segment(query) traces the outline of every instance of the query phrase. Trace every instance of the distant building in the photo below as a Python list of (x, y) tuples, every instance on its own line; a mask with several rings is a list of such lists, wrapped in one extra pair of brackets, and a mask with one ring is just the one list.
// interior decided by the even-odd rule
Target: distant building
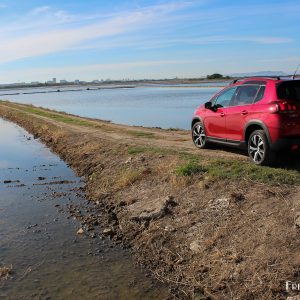
[(46, 82), (46, 84), (56, 84), (57, 82), (56, 78), (54, 78), (51, 80)]
[(21, 86), (27, 84), (24, 82), (20, 82), (16, 83), (12, 83), (11, 86)]
[(74, 80), (75, 85), (76, 84), (80, 84), (80, 80)]
[(66, 80), (60, 80), (60, 84), (67, 84), (69, 82)]

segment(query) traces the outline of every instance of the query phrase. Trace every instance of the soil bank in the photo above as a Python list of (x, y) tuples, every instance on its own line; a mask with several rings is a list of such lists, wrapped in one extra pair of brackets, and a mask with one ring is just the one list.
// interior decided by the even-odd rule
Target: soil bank
[(85, 193), (100, 209), (107, 212), (104, 222), (105, 234), (129, 247), (137, 261), (157, 279), (169, 285), (173, 296), (178, 298), (217, 299), (283, 299), (294, 294), (285, 289), (285, 281), (300, 282), (299, 232), (300, 218), (299, 166), (296, 158), (291, 162), (285, 162), (275, 168), (259, 167), (250, 164), (245, 155), (219, 149), (199, 151), (191, 144), (189, 131), (153, 129), (112, 124), (108, 122), (78, 117), (31, 106), (1, 101), (0, 106), (0, 116), (20, 125), (46, 144), (72, 167), (79, 176), (85, 176)]

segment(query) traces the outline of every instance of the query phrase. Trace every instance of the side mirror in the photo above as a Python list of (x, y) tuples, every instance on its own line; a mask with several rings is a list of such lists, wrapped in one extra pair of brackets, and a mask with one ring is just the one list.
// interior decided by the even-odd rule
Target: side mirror
[(208, 109), (212, 109), (212, 104), (209, 100), (209, 102), (206, 102), (204, 105), (205, 108)]

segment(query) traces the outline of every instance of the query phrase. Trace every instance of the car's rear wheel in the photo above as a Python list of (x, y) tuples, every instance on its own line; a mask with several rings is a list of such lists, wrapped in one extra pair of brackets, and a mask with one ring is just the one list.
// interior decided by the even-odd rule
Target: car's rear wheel
[(208, 144), (206, 135), (204, 127), (202, 123), (201, 122), (197, 122), (193, 125), (192, 130), (192, 138), (194, 143), (196, 147), (203, 149), (208, 147)]
[(254, 130), (256, 131), (252, 132), (248, 140), (248, 153), (251, 161), (256, 164), (259, 165), (270, 165), (274, 162), (275, 156), (274, 152), (270, 149), (270, 146), (266, 135), (264, 131), (265, 130)]

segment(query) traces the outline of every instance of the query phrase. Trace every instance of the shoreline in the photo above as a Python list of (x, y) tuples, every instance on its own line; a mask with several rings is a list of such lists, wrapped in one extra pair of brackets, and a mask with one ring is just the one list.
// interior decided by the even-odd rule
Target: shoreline
[(199, 297), (203, 299), (219, 299), (231, 297), (242, 299), (253, 297), (257, 299), (285, 299), (287, 295), (284, 290), (284, 279), (296, 282), (300, 279), (295, 271), (299, 267), (296, 255), (300, 245), (299, 234), (295, 221), (299, 212), (300, 178), (298, 169), (292, 169), (256, 167), (249, 163), (244, 155), (225, 150), (196, 150), (192, 144), (188, 131), (180, 130), (176, 131), (119, 125), (98, 120), (78, 117), (32, 106), (0, 101), (0, 116), (21, 126), (38, 138), (57, 154), (80, 176), (84, 177), (87, 197), (108, 213), (103, 225), (113, 240), (130, 248), (136, 260), (157, 279), (170, 285), (173, 295), (181, 299)]
[[(169, 84), (171, 85), (142, 85), (130, 86), (132, 85), (124, 86), (114, 86), (92, 87), (79, 87), (76, 89), (68, 89), (65, 87), (56, 87), (53, 91), (48, 89), (52, 87), (26, 87), (22, 88), (0, 89), (0, 96), (8, 96), (21, 95), (40, 94), (57, 93), (72, 92), (93, 91), (97, 91), (115, 89), (124, 89), (147, 88), (165, 88), (188, 89), (198, 89), (223, 88), (227, 85), (219, 85), (213, 86), (215, 85), (200, 86), (188, 85), (182, 86)], [(28, 92), (8, 93), (1, 93), (1, 91), (8, 91), (27, 90), (30, 89), (44, 89), (44, 91)]]

